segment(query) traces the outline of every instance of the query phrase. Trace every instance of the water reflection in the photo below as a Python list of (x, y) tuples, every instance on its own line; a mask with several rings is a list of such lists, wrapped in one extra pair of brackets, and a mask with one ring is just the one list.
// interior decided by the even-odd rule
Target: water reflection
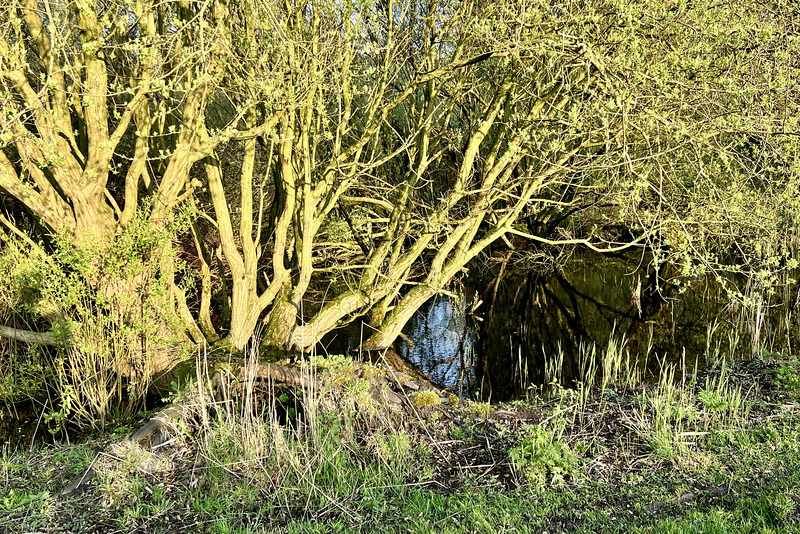
[(524, 395), (529, 387), (554, 381), (568, 385), (580, 379), (581, 355), (593, 345), (599, 355), (612, 342), (623, 342), (625, 351), (643, 368), (653, 373), (667, 360), (673, 360), (679, 355), (690, 354), (690, 364), (704, 352), (706, 325), (718, 316), (724, 304), (716, 293), (708, 291), (705, 280), (698, 280), (687, 290), (679, 294), (673, 286), (659, 287), (656, 272), (636, 271), (625, 258), (607, 258), (588, 256), (570, 260), (561, 271), (546, 275), (527, 274), (503, 280), (480, 331), (481, 379), (484, 391), (489, 390), (494, 400), (506, 400)]
[(455, 393), (463, 396), (473, 391), (475, 387), (475, 368), (474, 349), (476, 345), (476, 330), (468, 326), (464, 306), (459, 302), (447, 297), (437, 297), (427, 304), (406, 326), (407, 339), (400, 342), (397, 352), (424, 373), (435, 383), (449, 388)]
[(438, 383), (474, 398), (505, 400), (523, 397), (532, 387), (556, 381), (567, 386), (580, 379), (581, 355), (594, 345), (596, 357), (600, 358), (610, 343), (622, 343), (624, 352), (646, 376), (657, 377), (665, 364), (678, 362), (690, 371), (694, 365), (704, 365), (707, 353), (749, 354), (751, 323), (758, 323), (761, 332), (770, 332), (774, 340), (780, 340), (783, 331), (791, 327), (791, 314), (781, 313), (748, 318), (748, 314), (727, 308), (728, 299), (710, 279), (683, 280), (681, 286), (663, 283), (668, 274), (641, 267), (641, 258), (610, 257), (588, 254), (573, 258), (560, 271), (542, 275), (528, 273), (508, 276), (500, 280), (478, 280), (468, 288), (466, 301), (481, 300), (485, 303), (472, 315), (466, 314), (463, 302), (444, 297), (437, 298), (424, 307), (407, 326), (405, 333), (412, 343), (401, 342), (399, 352)]

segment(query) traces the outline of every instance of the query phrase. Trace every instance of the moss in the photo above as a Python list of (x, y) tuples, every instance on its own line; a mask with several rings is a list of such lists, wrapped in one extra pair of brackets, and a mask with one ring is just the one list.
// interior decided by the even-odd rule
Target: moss
[(439, 396), (436, 392), (432, 391), (421, 391), (412, 395), (412, 399), (415, 405), (419, 407), (425, 407), (437, 405), (441, 404), (441, 400)]
[(369, 393), (371, 385), (367, 380), (359, 379), (352, 379), (352, 382), (348, 383), (346, 387), (346, 395), (353, 397), (359, 397), (365, 394)]
[(459, 405), (460, 401), (461, 403), (461, 398), (456, 395), (452, 394), (448, 394), (447, 396), (448, 402), (449, 400), (450, 405), (455, 406)]
[(344, 400), (349, 404), (357, 411), (363, 414), (373, 415), (377, 413), (377, 407), (371, 395), (371, 383), (367, 380), (354, 377), (346, 383), (342, 385), (344, 392)]
[(470, 402), (465, 409), (466, 412), (475, 416), (479, 417), (484, 418), (488, 417), (491, 412), (491, 404), (484, 402)]
[(373, 366), (365, 366), (361, 371), (361, 378), (368, 380), (372, 378), (385, 376), (385, 372)]
[(575, 475), (579, 461), (566, 444), (556, 438), (553, 432), (534, 425), (525, 425), (522, 430), (529, 435), (521, 440), (519, 444), (508, 451), (508, 455), (515, 473), (532, 486), (540, 489), (549, 484), (556, 486), (562, 485), (568, 479)]
[(355, 368), (355, 363), (352, 358), (344, 355), (330, 355), (328, 356), (318, 356), (314, 357), (313, 361), (317, 368), (334, 370), (335, 371), (341, 371), (351, 373)]

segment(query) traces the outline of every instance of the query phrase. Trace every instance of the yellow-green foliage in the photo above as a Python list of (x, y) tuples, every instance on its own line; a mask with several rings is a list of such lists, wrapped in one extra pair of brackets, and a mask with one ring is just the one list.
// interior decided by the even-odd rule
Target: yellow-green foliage
[(364, 395), (364, 394), (368, 394), (371, 386), (369, 381), (363, 379), (355, 378), (345, 387), (347, 395), (351, 397), (360, 397)]
[(372, 378), (385, 376), (385, 372), (371, 365), (366, 365), (361, 371), (361, 377), (368, 380)]
[(456, 395), (452, 394), (448, 394), (447, 397), (448, 400), (451, 406), (457, 406), (461, 401), (460, 397)]
[(439, 396), (436, 392), (432, 391), (421, 391), (413, 394), (412, 399), (415, 405), (419, 407), (427, 407), (441, 404), (441, 400)]
[(344, 396), (345, 400), (350, 402), (357, 411), (370, 414), (376, 413), (377, 409), (371, 395), (371, 383), (367, 380), (356, 378), (352, 378), (344, 387)]
[(466, 406), (465, 411), (468, 413), (483, 418), (488, 417), (491, 412), (491, 405), (486, 402), (471, 402)]
[[(148, 210), (142, 208), (110, 245), (89, 239), (79, 240), (56, 234), (48, 247), (33, 245), (20, 239), (6, 239), (0, 251), (0, 310), (48, 325), (60, 344), (54, 357), (45, 358), (38, 353), (27, 362), (36, 369), (39, 362), (49, 367), (43, 375), (59, 393), (59, 417), (85, 423), (103, 425), (108, 413), (119, 406), (124, 397), (132, 401), (132, 408), (144, 397), (157, 360), (162, 363), (178, 359), (180, 342), (176, 335), (180, 319), (171, 304), (170, 285), (180, 267), (171, 243), (175, 234), (185, 229), (185, 220), (175, 218), (156, 228), (148, 222)], [(161, 270), (166, 263), (175, 269), (166, 273)], [(123, 391), (122, 377), (128, 380)]]
[(578, 460), (566, 444), (555, 438), (553, 432), (538, 426), (526, 425), (522, 431), (528, 435), (521, 440), (518, 445), (509, 450), (509, 458), (515, 473), (529, 484), (540, 488), (548, 484), (559, 485), (572, 476), (577, 468)]
[(369, 438), (369, 447), (376, 456), (381, 459), (388, 462), (401, 462), (407, 460), (410, 456), (412, 450), (410, 437), (404, 433), (400, 432), (387, 435), (377, 434), (372, 434)]
[[(353, 233), (346, 219), (333, 216), (329, 216), (320, 231), (320, 237), (325, 240), (337, 243), (354, 243), (354, 238)], [(367, 209), (360, 206), (355, 206), (349, 209), (349, 218), (358, 233), (364, 234), (368, 233), (368, 226), (372, 216)]]
[(318, 368), (349, 372), (353, 370), (355, 363), (352, 358), (344, 355), (329, 355), (327, 356), (317, 356), (313, 358), (313, 364), (317, 366)]
[(345, 242), (350, 241), (354, 238), (352, 232), (346, 220), (334, 217), (328, 217), (325, 224), (320, 233), (320, 237), (333, 242)]
[(8, 348), (2, 347), (4, 349), (0, 353), (0, 402), (21, 400), (25, 398), (41, 396), (45, 392), (46, 381), (51, 373), (46, 367), (36, 346), (32, 346), (25, 352), (15, 351), (12, 343)]

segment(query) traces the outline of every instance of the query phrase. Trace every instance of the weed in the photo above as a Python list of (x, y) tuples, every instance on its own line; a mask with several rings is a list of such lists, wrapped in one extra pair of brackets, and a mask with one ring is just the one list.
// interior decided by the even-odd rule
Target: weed
[(574, 474), (578, 464), (578, 460), (565, 443), (555, 439), (553, 432), (537, 426), (528, 425), (522, 429), (527, 435), (514, 447), (508, 450), (508, 454), (512, 467), (518, 478), (537, 488), (543, 487), (549, 484), (556, 485), (561, 485)]
[(491, 404), (487, 402), (469, 402), (464, 409), (466, 413), (473, 415), (480, 418), (485, 418), (489, 416), (492, 410)]
[(797, 368), (800, 368), (800, 364), (796, 355), (787, 355), (779, 364), (774, 371), (772, 382), (772, 386), (790, 391), (794, 391), (800, 389), (800, 373)]
[(38, 492), (32, 493), (18, 492), (13, 489), (11, 489), (8, 494), (1, 498), (0, 499), (0, 512), (6, 513), (10, 513), (16, 510), (27, 506), (36, 501), (43, 501), (49, 496), (48, 492)]
[(728, 407), (728, 403), (718, 390), (708, 387), (699, 392), (698, 396), (706, 411), (713, 414), (723, 411)]
[(470, 438), (470, 433), (464, 427), (458, 426), (453, 426), (450, 431), (450, 433), (455, 440), (464, 441)]

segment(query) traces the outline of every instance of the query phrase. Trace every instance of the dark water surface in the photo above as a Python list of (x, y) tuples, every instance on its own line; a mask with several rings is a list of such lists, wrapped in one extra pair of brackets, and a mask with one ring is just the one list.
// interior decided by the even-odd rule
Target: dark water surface
[(0, 448), (6, 447), (10, 450), (27, 449), (38, 443), (50, 443), (54, 442), (54, 437), (44, 419), (44, 409), (42, 405), (27, 400), (22, 402), (6, 402), (0, 403)]
[[(398, 352), (439, 384), (465, 396), (500, 401), (523, 397), (532, 388), (553, 382), (568, 386), (581, 378), (581, 368), (592, 353), (599, 361), (610, 348), (620, 347), (625, 358), (647, 378), (657, 377), (665, 364), (679, 364), (688, 371), (724, 356), (746, 358), (759, 350), (791, 351), (792, 337), (797, 337), (797, 304), (770, 307), (769, 302), (750, 308), (731, 306), (729, 298), (710, 277), (682, 280), (682, 287), (664, 281), (665, 273), (643, 268), (640, 259), (586, 254), (571, 258), (562, 269), (545, 274), (514, 274), (498, 279), (476, 280), (466, 285), (463, 298), (438, 297), (427, 304), (406, 327), (405, 333), (411, 343), (401, 341)], [(796, 301), (788, 290), (783, 300)]]

